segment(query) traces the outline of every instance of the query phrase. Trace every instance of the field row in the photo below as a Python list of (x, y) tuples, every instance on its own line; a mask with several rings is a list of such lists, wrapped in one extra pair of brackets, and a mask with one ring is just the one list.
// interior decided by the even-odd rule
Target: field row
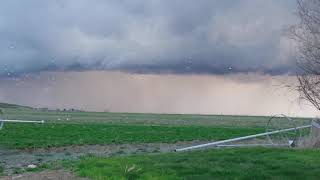
[(141, 143), (151, 143), (156, 142), (173, 143), (179, 141), (206, 140), (218, 140), (253, 134), (263, 132), (264, 128), (244, 128), (238, 127), (234, 128), (226, 127), (214, 127), (192, 126), (183, 126), (179, 127), (175, 126), (168, 127), (164, 126), (129, 125), (96, 124), (60, 124), (49, 123), (45, 124), (6, 124), (4, 128), (0, 131), (0, 145), (9, 148), (29, 148), (50, 147), (54, 147), (72, 145), (97, 144), (104, 144)]

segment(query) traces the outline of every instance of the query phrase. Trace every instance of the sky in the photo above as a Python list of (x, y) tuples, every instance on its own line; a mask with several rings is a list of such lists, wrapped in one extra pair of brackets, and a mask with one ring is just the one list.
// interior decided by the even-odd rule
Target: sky
[(158, 74), (134, 74), (119, 72), (97, 71), (87, 71), (83, 72), (47, 72), (29, 76), (14, 80), (11, 78), (2, 79), (0, 89), (0, 101), (9, 102), (36, 107), (46, 107), (53, 110), (57, 108), (62, 109), (68, 109), (72, 108), (91, 111), (128, 112), (159, 113), (196, 114), (253, 115), (269, 115), (284, 114), (292, 116), (314, 117), (318, 115), (318, 111), (309, 104), (298, 99), (298, 95), (296, 91), (288, 89), (287, 85), (295, 83), (295, 77), (288, 75), (269, 75), (253, 73), (245, 74), (212, 75)]
[(309, 104), (301, 103), (298, 93), (287, 87), (295, 84), (296, 62), (297, 53), (295, 44), (286, 34), (288, 28), (297, 22), (296, 12), (296, 2), (292, 0), (134, 0), (30, 0), (26, 1), (16, 0), (2, 0), (0, 8), (0, 102), (16, 103), (35, 107), (64, 108), (73, 108), (94, 111), (173, 113), (264, 115), (283, 114), (298, 116), (316, 116), (317, 112)]
[(23, 1), (17, 0), (2, 0), (0, 8), (0, 76), (9, 76), (46, 71), (75, 71), (98, 70), (117, 70), (136, 73), (219, 74), (243, 72), (260, 72), (277, 75), (295, 72), (295, 56), (293, 43), (285, 35), (285, 29), (297, 21), (294, 13), (296, 5), (294, 0), (240, 0), (236, 1), (228, 0), (131, 0), (54, 0), (50, 1), (34, 0)]

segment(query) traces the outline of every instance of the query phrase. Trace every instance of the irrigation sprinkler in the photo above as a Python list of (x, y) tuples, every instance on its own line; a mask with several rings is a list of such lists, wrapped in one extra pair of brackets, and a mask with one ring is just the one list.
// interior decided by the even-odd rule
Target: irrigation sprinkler
[(42, 124), (46, 122), (43, 120), (38, 121), (24, 120), (6, 120), (0, 119), (0, 131), (3, 127), (5, 122), (8, 123), (27, 123)]
[[(262, 146), (285, 147), (294, 147), (300, 142), (296, 142), (301, 139), (301, 130), (313, 127), (317, 125), (320, 127), (320, 122), (313, 121), (310, 125), (299, 126), (297, 127), (295, 122), (290, 118), (284, 115), (277, 115), (270, 118), (267, 124), (265, 133), (261, 133), (252, 135), (229, 139), (203, 144), (177, 149), (174, 151), (178, 152), (191, 150), (208, 147), (247, 147)], [(225, 144), (235, 142), (257, 138), (266, 136), (269, 141), (269, 144)]]
[(227, 143), (229, 143), (244, 140), (260, 137), (266, 136), (268, 135), (277, 134), (279, 133), (293, 131), (301, 129), (309, 128), (312, 126), (310, 125), (305, 125), (307, 126), (303, 126), (295, 128), (291, 128), (285, 129), (269, 132), (252, 135), (241, 137), (225, 140), (215, 142), (204, 144), (194, 146), (178, 149), (174, 150), (177, 152), (190, 150), (207, 147), (211, 146), (215, 146)]

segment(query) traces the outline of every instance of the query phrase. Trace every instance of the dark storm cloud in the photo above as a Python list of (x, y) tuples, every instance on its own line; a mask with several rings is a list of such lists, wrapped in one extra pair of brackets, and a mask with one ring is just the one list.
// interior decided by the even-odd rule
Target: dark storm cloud
[(295, 2), (291, 0), (254, 0), (225, 1), (215, 0), (134, 0), (57, 0), (53, 1), (31, 0), (26, 1), (12, 0), (3, 0), (0, 7), (0, 74), (14, 74), (52, 70), (77, 70), (100, 69), (113, 69), (145, 73), (160, 73), (164, 72), (179, 73), (216, 73), (258, 71), (274, 74), (284, 73), (294, 70), (294, 62), (291, 42), (282, 34), (284, 28), (295, 22), (294, 12), (295, 8)]

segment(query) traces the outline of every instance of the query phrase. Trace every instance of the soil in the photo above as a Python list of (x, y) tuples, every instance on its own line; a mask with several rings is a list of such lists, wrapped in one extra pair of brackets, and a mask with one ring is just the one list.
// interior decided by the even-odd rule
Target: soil
[[(50, 164), (60, 160), (77, 160), (84, 156), (91, 155), (104, 157), (119, 156), (124, 156), (136, 154), (145, 154), (158, 153), (173, 152), (175, 149), (200, 144), (207, 143), (207, 141), (192, 141), (190, 142), (178, 142), (173, 144), (163, 143), (152, 143), (130, 144), (120, 144), (98, 145), (88, 145), (74, 146), (58, 147), (48, 148), (32, 149), (16, 150), (1, 148), (0, 146), (0, 164), (4, 169), (4, 173), (7, 177), (0, 177), (0, 179), (9, 180), (9, 179), (28, 180), (34, 179), (45, 180), (49, 179), (52, 180), (57, 179), (61, 180), (74, 179), (82, 179), (77, 177), (71, 172), (64, 170), (45, 171), (33, 173), (23, 173), (25, 169), (27, 169), (28, 165), (34, 165), (38, 166), (44, 164)], [(266, 142), (265, 140), (254, 139), (247, 142), (238, 142), (241, 144), (262, 144)]]
[(10, 149), (0, 148), (0, 164), (4, 169), (4, 174), (9, 176), (0, 178), (1, 179), (17, 179), (21, 180), (36, 179), (78, 179), (71, 172), (59, 170), (53, 171), (45, 171), (38, 173), (33, 173), (17, 174), (17, 169), (20, 170), (27, 169), (28, 165), (37, 165), (53, 163), (53, 162), (61, 160), (77, 160), (81, 157), (88, 155), (92, 155), (105, 157), (118, 156), (123, 156), (137, 154), (159, 153), (168, 152), (173, 152), (177, 148), (204, 143), (207, 143), (203, 141), (193, 141), (191, 142), (178, 142), (174, 144), (160, 143), (132, 144), (121, 144), (99, 145), (92, 145), (72, 146), (62, 147), (48, 148), (34, 149), (14, 150)]
[(3, 177), (4, 178), (0, 178), (2, 180), (86, 180), (85, 178), (81, 178), (77, 177), (72, 173), (68, 171), (60, 170), (57, 170), (53, 171), (45, 171), (37, 173), (27, 173), (19, 175)]

